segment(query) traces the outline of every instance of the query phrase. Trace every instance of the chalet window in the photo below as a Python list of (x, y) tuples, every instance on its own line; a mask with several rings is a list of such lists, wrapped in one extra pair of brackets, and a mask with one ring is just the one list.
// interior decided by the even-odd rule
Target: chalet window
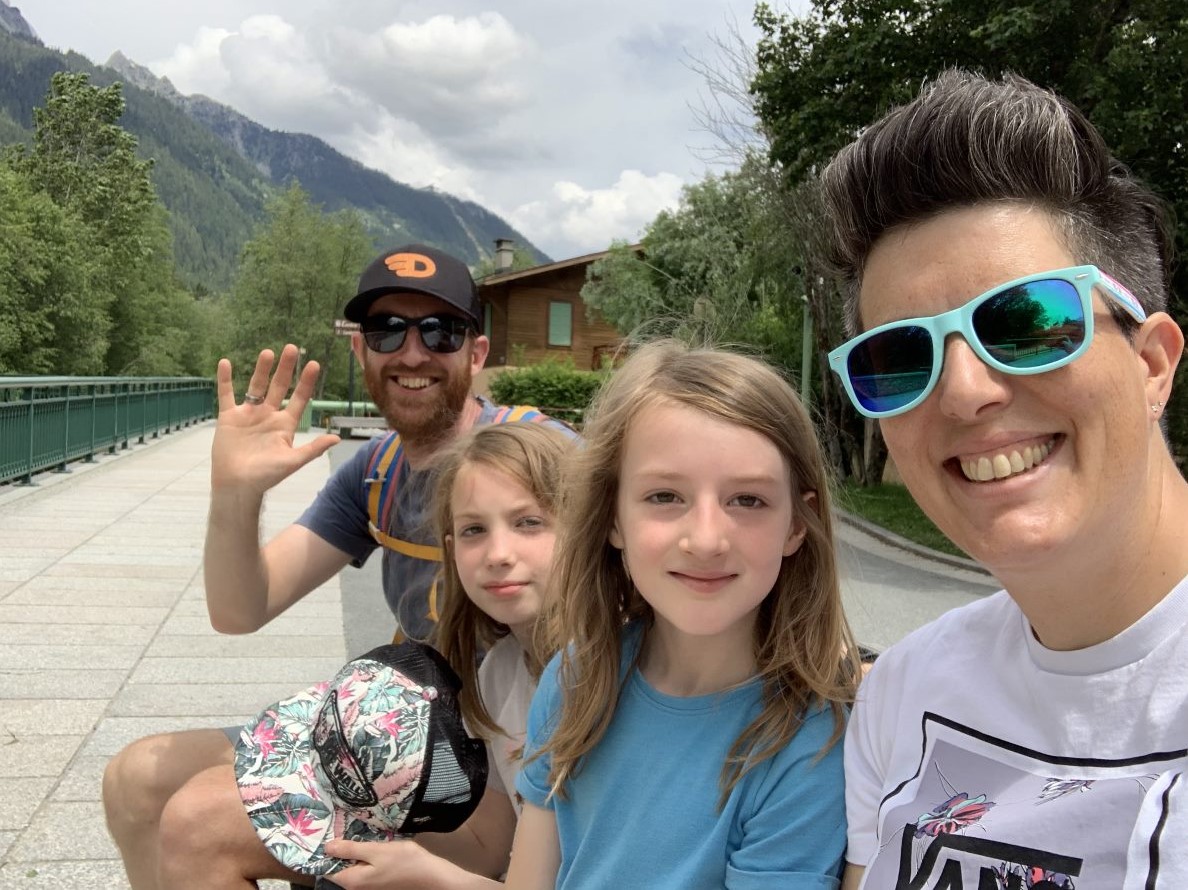
[(491, 303), (486, 303), (483, 307), (482, 334), (489, 339), (492, 337), (493, 327), (493, 307)]
[(549, 305), (548, 322), (548, 336), (547, 345), (551, 347), (572, 347), (572, 317), (573, 313), (572, 304), (568, 302), (551, 301)]

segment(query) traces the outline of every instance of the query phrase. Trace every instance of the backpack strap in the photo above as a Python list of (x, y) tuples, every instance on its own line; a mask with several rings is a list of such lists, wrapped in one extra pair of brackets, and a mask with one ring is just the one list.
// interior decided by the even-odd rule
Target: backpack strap
[[(414, 543), (389, 535), (386, 530), (390, 527), (391, 512), (395, 503), (399, 478), (405, 459), (399, 434), (391, 431), (376, 447), (369, 461), (364, 483), (367, 488), (369, 532), (379, 545), (412, 558), (438, 562), (444, 560), (442, 547)], [(532, 406), (500, 406), (490, 423), (497, 424), (517, 422), (541, 422), (550, 418)]]
[(388, 534), (389, 523), (398, 485), (399, 476), (405, 460), (399, 434), (392, 431), (377, 446), (369, 463), (364, 482), (367, 489), (369, 532), (379, 545), (407, 556), (428, 561), (442, 562), (443, 557), (442, 548), (403, 540)]
[(540, 422), (549, 418), (533, 406), (520, 405), (516, 406), (501, 406), (490, 423), (497, 424), (516, 422)]

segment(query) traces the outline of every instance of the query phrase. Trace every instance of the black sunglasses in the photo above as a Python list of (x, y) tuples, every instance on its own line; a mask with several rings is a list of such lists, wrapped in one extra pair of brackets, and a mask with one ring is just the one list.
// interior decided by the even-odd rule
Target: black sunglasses
[(453, 353), (461, 348), (473, 326), (469, 321), (455, 315), (441, 314), (422, 317), (407, 317), (391, 314), (377, 314), (365, 318), (361, 324), (361, 332), (368, 347), (375, 352), (388, 354), (396, 352), (404, 345), (408, 330), (413, 327), (418, 329), (422, 343), (427, 350), (437, 353)]

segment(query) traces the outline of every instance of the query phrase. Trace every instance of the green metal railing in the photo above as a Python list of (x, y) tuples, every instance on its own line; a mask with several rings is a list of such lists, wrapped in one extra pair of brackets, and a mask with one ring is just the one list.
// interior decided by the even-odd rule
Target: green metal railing
[(308, 402), (299, 424), (299, 431), (309, 431), (313, 426), (328, 427), (330, 417), (336, 415), (355, 416), (378, 416), (379, 412), (376, 406), (373, 402), (365, 400), (356, 400), (350, 401), (313, 399)]
[(131, 441), (141, 442), (215, 416), (215, 381), (206, 378), (28, 377), (0, 377), (0, 484), (18, 480), (30, 484), (33, 474), (50, 469), (65, 471), (67, 462), (79, 460), (93, 461), (96, 454), (127, 448)]

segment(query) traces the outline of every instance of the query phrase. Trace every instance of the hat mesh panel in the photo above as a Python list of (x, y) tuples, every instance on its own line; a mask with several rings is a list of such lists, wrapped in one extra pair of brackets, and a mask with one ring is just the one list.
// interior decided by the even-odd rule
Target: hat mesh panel
[(389, 664), (419, 684), (433, 687), (438, 697), (430, 711), (429, 724), (430, 746), (415, 801), (402, 828), (405, 833), (453, 831), (468, 819), (485, 790), (488, 767), (485, 742), (467, 735), (456, 698), (462, 682), (440, 653), (428, 646), (406, 645), (386, 646), (374, 651), (372, 656)]
[(470, 780), (459, 763), (452, 748), (448, 743), (439, 740), (434, 747), (433, 768), (425, 789), (424, 800), (431, 803), (467, 803), (471, 796)]

